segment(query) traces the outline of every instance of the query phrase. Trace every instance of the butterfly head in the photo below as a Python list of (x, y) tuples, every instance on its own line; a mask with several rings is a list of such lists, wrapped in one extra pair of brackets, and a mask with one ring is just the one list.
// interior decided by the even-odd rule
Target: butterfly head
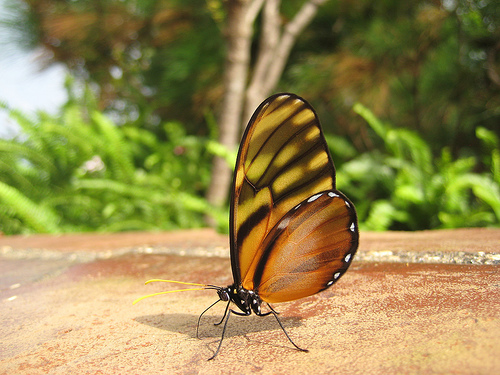
[(221, 301), (227, 302), (228, 301), (231, 299), (230, 294), (231, 293), (229, 289), (229, 287), (225, 288), (221, 288), (217, 289), (217, 293)]

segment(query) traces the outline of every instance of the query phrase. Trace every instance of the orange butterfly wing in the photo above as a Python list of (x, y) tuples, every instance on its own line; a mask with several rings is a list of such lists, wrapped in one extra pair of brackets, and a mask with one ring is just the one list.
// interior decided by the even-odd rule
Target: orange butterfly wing
[[(308, 251), (290, 250), (293, 246), (283, 246), (291, 243), (290, 229), (283, 228), (285, 222), (302, 222), (291, 211), (300, 203), (320, 192), (329, 190), (342, 197), (335, 189), (335, 170), (317, 116), (311, 106), (298, 96), (291, 94), (277, 94), (264, 101), (255, 112), (244, 134), (237, 159), (231, 208), (230, 226), (232, 267), (235, 284), (243, 286), (247, 290), (257, 290), (265, 301), (289, 300), (316, 293), (325, 287), (311, 288), (286, 298), (282, 295), (290, 292), (290, 287), (277, 296), (276, 283), (268, 282), (268, 276), (274, 272), (291, 275), (293, 272), (280, 266), (282, 258), (300, 257), (307, 262)], [(320, 238), (331, 238), (325, 231), (314, 231), (299, 242), (300, 246), (313, 247), (312, 243), (323, 243)], [(345, 211), (346, 198), (336, 198), (328, 205), (336, 208), (325, 209), (325, 216), (331, 215), (334, 222), (338, 211)], [(357, 244), (357, 226), (354, 208), (351, 203), (348, 211), (339, 215), (350, 216), (355, 228), (356, 239), (350, 241)], [(318, 218), (322, 215), (314, 215), (299, 228), (325, 225)], [(296, 211), (304, 217), (309, 214), (311, 203), (304, 202)], [(290, 276), (280, 282), (292, 281)], [(352, 253), (352, 246), (345, 245)], [(348, 224), (341, 220), (340, 226)], [(338, 242), (344, 240), (335, 240), (334, 248)], [(313, 272), (308, 277), (314, 279)], [(293, 260), (300, 263), (298, 259)]]
[(339, 279), (348, 268), (356, 251), (358, 244), (358, 236), (356, 214), (352, 203), (342, 194), (334, 189), (314, 195), (294, 208), (276, 225), (266, 237), (263, 254), (257, 266), (253, 281), (255, 290), (262, 299), (267, 302), (283, 302), (310, 296), (327, 288)]

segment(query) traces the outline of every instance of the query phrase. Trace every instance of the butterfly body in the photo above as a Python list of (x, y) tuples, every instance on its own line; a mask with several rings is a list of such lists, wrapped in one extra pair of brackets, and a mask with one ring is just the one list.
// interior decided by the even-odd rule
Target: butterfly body
[(262, 301), (258, 295), (254, 291), (245, 289), (241, 286), (237, 286), (233, 284), (225, 288), (219, 289), (217, 292), (221, 301), (227, 302), (232, 301), (243, 313), (243, 315), (251, 315), (252, 310), (256, 315), (262, 315), (261, 310), (261, 305)]

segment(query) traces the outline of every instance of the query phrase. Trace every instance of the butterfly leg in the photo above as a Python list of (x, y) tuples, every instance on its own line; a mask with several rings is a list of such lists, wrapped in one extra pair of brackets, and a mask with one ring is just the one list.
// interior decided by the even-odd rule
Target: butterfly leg
[(215, 326), (217, 326), (221, 324), (224, 320), (228, 311), (230, 303), (230, 301), (229, 301), (226, 306), (224, 314), (220, 321), (218, 323), (214, 323)]
[(308, 352), (308, 350), (306, 349), (301, 348), (292, 341), (292, 340), (285, 329), (283, 325), (278, 317), (278, 313), (268, 304), (270, 311), (267, 313), (261, 315), (263, 316), (273, 314), (283, 331), (288, 339), (295, 348), (299, 350), (304, 352)]
[(209, 360), (211, 360), (215, 358), (218, 354), (221, 348), (223, 339), (224, 339), (225, 333), (229, 318), (231, 314), (232, 313), (236, 315), (246, 316), (250, 315), (250, 313), (240, 312), (230, 309), (225, 320), (221, 337), (218, 347), (216, 351), (213, 356), (208, 359)]
[[(219, 300), (218, 300), (212, 304), (201, 313), (198, 319), (196, 332), (196, 336), (199, 340), (199, 333), (198, 335), (199, 330), (199, 326), (200, 324), (201, 318), (204, 314), (206, 312), (211, 308), (217, 303), (221, 301)], [(227, 308), (226, 306), (226, 310), (227, 312)]]
[(273, 312), (276, 314), (278, 314), (280, 313), (275, 310), (274, 309), (268, 302), (267, 304), (268, 308)]

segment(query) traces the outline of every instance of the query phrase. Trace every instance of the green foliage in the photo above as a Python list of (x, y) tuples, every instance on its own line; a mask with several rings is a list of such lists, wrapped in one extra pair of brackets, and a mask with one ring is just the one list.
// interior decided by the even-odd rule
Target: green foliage
[(483, 127), (500, 134), (500, 110), (498, 48), (500, 37), (500, 2), (492, 0), (448, 1), (387, 1), (330, 1), (325, 3), (292, 53), (282, 84), (287, 91), (296, 92), (307, 98), (317, 110), (326, 130), (348, 137), (360, 154), (380, 147), (365, 130), (364, 121), (351, 110), (353, 103), (362, 102), (381, 118), (387, 119), (398, 126), (417, 132), (436, 156), (445, 146), (456, 156), (465, 150), (478, 155), (480, 144), (475, 136), (476, 128)]
[[(0, 231), (6, 234), (87, 231), (160, 230), (203, 226), (205, 214), (213, 216), (220, 227), (227, 229), (227, 211), (214, 209), (202, 197), (209, 182), (212, 156), (216, 154), (226, 159), (231, 166), (236, 156), (212, 140), (188, 135), (184, 127), (176, 122), (166, 122), (159, 127), (160, 138), (150, 131), (133, 126), (118, 126), (96, 109), (92, 96), (86, 90), (79, 100), (74, 94), (58, 116), (38, 113), (33, 119), (18, 111), (3, 107), (18, 124), (22, 130), (15, 139), (0, 140)], [(409, 230), (498, 225), (500, 220), (500, 142), (496, 133), (481, 127), (475, 130), (482, 151), (479, 157), (465, 155), (455, 160), (449, 148), (442, 149), (438, 157), (434, 157), (428, 144), (416, 133), (407, 129), (393, 127), (381, 121), (362, 105), (356, 104), (354, 109), (368, 124), (373, 136), (382, 143), (383, 148), (359, 155), (352, 145), (339, 136), (327, 135), (328, 143), (335, 146), (332, 152), (337, 163), (339, 187), (355, 202), (362, 228), (370, 230)]]
[[(98, 100), (86, 91), (81, 96), (70, 92), (70, 99), (58, 117), (40, 113), (34, 119), (14, 110), (7, 110), (23, 131), (15, 140), (0, 140), (0, 231), (7, 233), (176, 228), (201, 225), (203, 214), (218, 215), (218, 222), (227, 225), (226, 215), (209, 207), (202, 198), (209, 180), (211, 155), (219, 155), (234, 165), (234, 154), (213, 141), (214, 122), (207, 114), (207, 108), (216, 108), (222, 94), (225, 26), (229, 17), (223, 0), (202, 2), (190, 0), (129, 0), (104, 2), (41, 0), (33, 1), (9, 0), (5, 15), (0, 15), (0, 27), (9, 32), (0, 33), (0, 45), (13, 40), (27, 48), (44, 47), (53, 62), (63, 63), (72, 73), (98, 88)], [(498, 225), (500, 172), (498, 53), (500, 2), (491, 0), (479, 0), (443, 2), (386, 0), (382, 2), (364, 1), (326, 1), (292, 52), (279, 91), (294, 91), (312, 101), (327, 132), (337, 134), (328, 136), (338, 169), (338, 184), (356, 202), (362, 226), (369, 229), (416, 229)], [(282, 2), (282, 20), (289, 21), (304, 1)], [(365, 102), (376, 114), (356, 105), (357, 117), (351, 110), (354, 102)], [(97, 104), (113, 115), (112, 122), (97, 109)], [(398, 124), (397, 129), (379, 121), (377, 116)], [(259, 35), (254, 35), (253, 52), (258, 46)]]
[(2, 212), (8, 215), (17, 216), (17, 220), (8, 220), (2, 224), (4, 233), (15, 232), (24, 226), (30, 227), (35, 231), (43, 233), (56, 233), (58, 230), (58, 225), (59, 219), (50, 208), (37, 204), (24, 195), (18, 190), (0, 181), (0, 202), (7, 202), (2, 208)]
[(385, 147), (385, 152), (375, 151), (366, 153), (343, 164), (339, 173), (339, 184), (348, 194), (356, 204), (362, 228), (370, 230), (385, 230), (389, 229), (408, 230), (481, 226), (498, 226), (500, 222), (500, 198), (499, 143), (498, 138), (494, 133), (484, 128), (478, 128), (476, 134), (483, 143), (485, 151), (482, 162), (489, 170), (481, 173), (475, 172), (479, 165), (477, 158), (472, 156), (465, 156), (454, 160), (449, 149), (444, 147), (439, 157), (433, 158), (430, 148), (417, 133), (404, 129), (395, 128), (378, 120), (367, 108), (358, 103), (354, 107), (354, 111), (363, 117), (376, 135), (382, 140)]
[[(227, 226), (226, 213), (211, 207), (202, 197), (210, 177), (210, 164), (212, 156), (207, 147), (217, 148), (211, 140), (187, 135), (183, 126), (175, 122), (168, 122), (159, 127), (162, 140), (149, 131), (132, 126), (117, 126), (95, 108), (92, 99), (83, 104), (73, 97), (59, 115), (54, 116), (39, 112), (33, 119), (22, 113), (2, 106), (19, 125), (22, 131), (15, 139), (0, 140), (0, 231), (6, 234), (44, 232), (151, 230), (197, 227), (204, 224), (204, 215), (211, 215), (223, 226)], [(86, 91), (84, 98), (89, 99), (90, 95)]]

